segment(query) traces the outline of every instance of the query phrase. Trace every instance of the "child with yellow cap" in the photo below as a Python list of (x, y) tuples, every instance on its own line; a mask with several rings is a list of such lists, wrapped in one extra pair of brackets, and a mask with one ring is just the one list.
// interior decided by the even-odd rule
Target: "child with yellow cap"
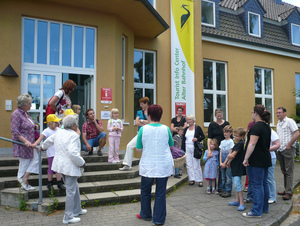
[[(62, 121), (54, 114), (49, 114), (46, 119), (47, 121), (43, 123), (48, 123), (48, 128), (45, 129), (40, 136), (36, 141), (33, 146), (37, 146), (44, 138), (47, 138), (54, 134), (60, 129), (58, 126), (59, 123), (57, 122)], [(53, 175), (54, 171), (50, 168), (52, 168), (52, 163), (54, 158), (55, 152), (54, 145), (53, 145), (47, 149), (48, 165), (49, 165), (47, 173), (48, 173), (48, 183), (47, 187), (49, 191), (50, 190), (53, 188), (53, 181), (52, 183)], [(65, 190), (65, 186), (64, 186), (61, 178), (62, 178), (60, 173), (56, 173), (57, 185), (58, 188), (62, 190)]]

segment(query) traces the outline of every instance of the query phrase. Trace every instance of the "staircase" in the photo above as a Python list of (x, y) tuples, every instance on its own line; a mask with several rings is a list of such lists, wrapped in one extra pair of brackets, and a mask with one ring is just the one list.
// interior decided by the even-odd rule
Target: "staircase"
[[(102, 157), (96, 155), (88, 156), (85, 151), (81, 153), (86, 162), (85, 171), (82, 177), (78, 178), (79, 187), (81, 195), (81, 202), (83, 207), (90, 206), (109, 205), (134, 202), (140, 201), (140, 180), (138, 164), (140, 159), (133, 159), (133, 166), (131, 171), (118, 171), (122, 164), (112, 164), (107, 162), (108, 159), (107, 152), (104, 152)], [(39, 198), (38, 175), (32, 175), (29, 179), (29, 184), (37, 188), (33, 191), (24, 191), (20, 189), (16, 176), (17, 174), (19, 161), (18, 158), (8, 157), (2, 157), (0, 160), (0, 181), (1, 205), (9, 206), (18, 208), (21, 200), (25, 201), (28, 209), (47, 213), (53, 210), (64, 209), (65, 203), (65, 192), (58, 189), (56, 185), (56, 175), (53, 176), (54, 188), (53, 194), (50, 194), (46, 186), (48, 182), (47, 179), (47, 173), (48, 165), (46, 157), (42, 157), (42, 182), (43, 204), (37, 205)], [(181, 179), (177, 179), (173, 177), (169, 178), (167, 186), (167, 194), (188, 179), (185, 173)], [(152, 194), (154, 197), (155, 185), (153, 187)], [(124, 154), (119, 154), (121, 159), (124, 157)]]

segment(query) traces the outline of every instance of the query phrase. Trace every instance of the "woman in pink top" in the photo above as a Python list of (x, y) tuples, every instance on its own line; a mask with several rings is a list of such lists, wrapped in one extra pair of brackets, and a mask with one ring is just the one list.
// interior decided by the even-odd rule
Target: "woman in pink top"
[(28, 112), (31, 108), (32, 98), (29, 94), (21, 94), (17, 99), (17, 104), (18, 108), (12, 113), (11, 118), (11, 127), (12, 139), (14, 140), (23, 142), (26, 146), (22, 146), (17, 144), (13, 144), (13, 153), (14, 157), (19, 157), (19, 161), (18, 180), (21, 184), (22, 189), (27, 190), (35, 190), (35, 188), (28, 184), (28, 179), (31, 173), (38, 174), (38, 155), (37, 150), (33, 150), (33, 144), (35, 140), (35, 135), (34, 133), (35, 129), (35, 125), (34, 121), (30, 116)]

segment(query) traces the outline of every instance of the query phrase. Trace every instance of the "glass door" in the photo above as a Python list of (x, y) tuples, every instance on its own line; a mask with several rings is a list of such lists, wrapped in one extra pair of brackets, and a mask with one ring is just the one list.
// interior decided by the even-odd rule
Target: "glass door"
[(31, 116), (37, 125), (39, 125), (41, 132), (45, 127), (43, 122), (45, 114), (45, 109), (50, 99), (61, 86), (62, 77), (61, 73), (50, 72), (32, 71), (27, 70), (24, 74), (22, 84), (22, 93), (27, 93), (31, 95), (33, 99), (31, 109), (29, 112)]

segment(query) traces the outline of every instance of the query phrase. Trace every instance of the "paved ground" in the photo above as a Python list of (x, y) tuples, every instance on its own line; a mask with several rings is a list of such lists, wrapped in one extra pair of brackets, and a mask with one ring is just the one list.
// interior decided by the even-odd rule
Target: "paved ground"
[[(278, 196), (277, 203), (270, 205), (270, 212), (267, 214), (263, 214), (262, 218), (246, 218), (242, 217), (241, 212), (238, 212), (235, 207), (228, 206), (228, 201), (233, 201), (233, 197), (226, 199), (216, 195), (207, 195), (205, 192), (205, 187), (201, 188), (197, 186), (189, 186), (186, 184), (167, 197), (167, 216), (165, 225), (175, 226), (176, 225), (180, 226), (205, 225), (231, 226), (238, 225), (256, 226), (263, 225), (279, 225), (289, 214), (292, 208), (292, 200), (284, 201)], [(151, 225), (151, 222), (147, 222), (140, 220), (135, 217), (140, 209), (140, 203), (135, 203), (109, 206), (105, 206), (88, 208), (88, 213), (81, 217), (81, 222), (75, 225), (103, 225), (108, 226), (119, 225)], [(52, 214), (48, 216), (35, 212), (21, 212), (16, 209), (0, 206), (0, 213), (1, 225), (62, 225), (63, 211)], [(277, 185), (277, 189), (281, 191), (283, 189), (282, 182), (284, 181), (278, 164), (275, 169), (275, 174)], [(295, 182), (300, 182), (300, 163), (296, 163), (295, 168)], [(251, 210), (251, 205), (247, 203), (247, 211)], [(290, 225), (288, 223), (284, 225)]]

